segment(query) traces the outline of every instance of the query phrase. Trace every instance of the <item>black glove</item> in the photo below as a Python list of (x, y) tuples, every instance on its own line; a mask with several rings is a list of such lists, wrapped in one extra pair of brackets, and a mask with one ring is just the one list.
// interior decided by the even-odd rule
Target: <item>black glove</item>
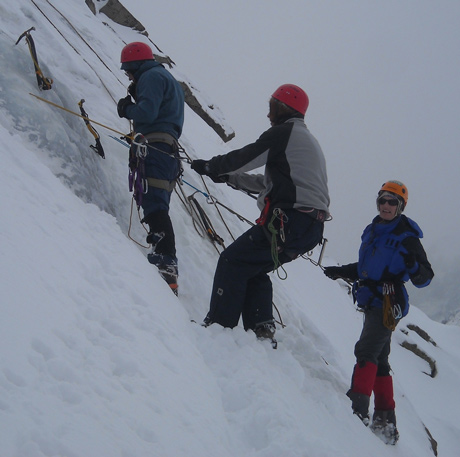
[(342, 277), (343, 272), (343, 268), (339, 266), (327, 266), (329, 267), (324, 267), (324, 274), (331, 279), (335, 280)]
[(416, 257), (414, 253), (410, 252), (406, 253), (400, 252), (400, 254), (403, 258), (404, 263), (408, 271), (409, 270), (413, 270), (417, 262), (416, 261)]
[(210, 169), (209, 162), (205, 160), (199, 159), (195, 160), (193, 160), (191, 164), (191, 168), (199, 174), (202, 175), (209, 175), (211, 170)]
[(136, 82), (132, 82), (129, 86), (127, 90), (131, 97), (135, 100), (136, 100), (136, 90), (137, 84)]
[(126, 96), (126, 97), (119, 100), (117, 106), (117, 111), (120, 118), (126, 117), (126, 110), (128, 106), (134, 105), (134, 104), (131, 99), (130, 95)]
[(225, 183), (228, 181), (229, 177), (229, 175), (219, 175), (209, 174), (208, 177), (215, 183)]

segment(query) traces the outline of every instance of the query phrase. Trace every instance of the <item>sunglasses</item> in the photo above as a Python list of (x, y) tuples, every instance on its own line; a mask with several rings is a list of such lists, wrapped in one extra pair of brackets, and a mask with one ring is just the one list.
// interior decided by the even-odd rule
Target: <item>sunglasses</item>
[(397, 206), (399, 203), (400, 202), (396, 199), (387, 199), (383, 197), (382, 197), (378, 199), (378, 203), (379, 205), (383, 205), (386, 203), (387, 203), (391, 206)]

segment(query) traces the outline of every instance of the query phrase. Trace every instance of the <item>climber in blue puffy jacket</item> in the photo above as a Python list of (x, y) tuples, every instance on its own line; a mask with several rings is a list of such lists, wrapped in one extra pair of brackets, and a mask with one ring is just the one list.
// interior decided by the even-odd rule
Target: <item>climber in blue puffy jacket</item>
[(362, 333), (355, 347), (356, 364), (353, 373), (351, 387), (347, 394), (352, 401), (352, 410), (363, 422), (366, 426), (370, 423), (369, 412), (370, 397), (373, 391), (375, 406), (371, 428), (389, 444), (395, 444), (399, 437), (396, 421), (392, 379), (388, 360), (392, 333), (401, 318), (407, 314), (409, 309), (409, 299), (404, 283), (409, 280), (418, 288), (424, 287), (430, 284), (434, 274), (420, 240), (423, 236), (421, 229), (414, 221), (402, 214), (408, 200), (408, 192), (406, 186), (398, 181), (388, 181), (381, 187), (377, 199), (377, 207), (379, 214), (363, 232), (358, 262), (346, 265), (325, 267), (324, 272), (331, 279), (343, 278), (353, 281), (353, 295), (358, 307), (364, 311), (365, 317)]

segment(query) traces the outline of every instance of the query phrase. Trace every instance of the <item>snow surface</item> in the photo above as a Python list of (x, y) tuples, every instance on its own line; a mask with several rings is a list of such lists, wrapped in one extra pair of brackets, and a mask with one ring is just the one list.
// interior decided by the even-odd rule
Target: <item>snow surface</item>
[[(128, 82), (119, 69), (119, 52), (125, 42), (143, 40), (141, 35), (111, 22), (105, 15), (93, 16), (83, 1), (4, 0), (1, 5), (0, 133), (3, 176), (0, 181), (1, 221), (0, 265), (2, 318), (0, 322), (0, 457), (152, 457), (237, 457), (433, 456), (425, 426), (437, 441), (439, 456), (454, 457), (460, 452), (459, 397), (460, 363), (460, 327), (438, 324), (414, 307), (395, 332), (392, 355), (400, 443), (387, 447), (353, 416), (346, 393), (354, 362), (353, 349), (363, 323), (343, 284), (328, 280), (314, 264), (304, 259), (285, 266), (289, 277), (283, 282), (273, 275), (275, 302), (286, 327), (277, 326), (278, 350), (239, 327), (232, 330), (198, 325), (207, 311), (212, 279), (218, 255), (214, 246), (194, 228), (188, 209), (175, 194), (171, 206), (180, 264), (180, 297), (176, 298), (146, 259), (146, 251), (128, 238), (132, 200), (127, 188), (127, 149), (109, 137), (110, 132), (97, 125), (107, 157), (104, 161), (88, 147), (95, 142), (81, 119), (29, 96), (31, 92), (76, 112), (81, 98), (90, 117), (123, 133), (129, 130), (128, 122), (117, 117), (115, 100), (125, 95)], [(229, 149), (201, 119), (188, 109), (181, 143), (191, 157), (210, 157)], [(225, 186), (204, 182), (185, 165), (184, 180), (253, 221), (258, 215), (254, 200)], [(222, 217), (200, 192), (195, 194), (227, 245), (249, 226), (219, 205)], [(14, 44), (21, 33), (32, 26), (42, 71), (54, 80), (53, 90), (39, 93), (26, 43)], [(415, 344), (437, 363), (438, 375), (432, 379), (428, 363), (400, 346), (405, 341)], [(135, 210), (129, 235), (141, 243), (145, 236)], [(415, 324), (429, 334), (436, 346), (406, 327)], [(186, 184), (181, 188), (187, 197), (195, 190)], [(326, 253), (324, 264), (336, 263)], [(310, 257), (318, 260), (318, 249)]]

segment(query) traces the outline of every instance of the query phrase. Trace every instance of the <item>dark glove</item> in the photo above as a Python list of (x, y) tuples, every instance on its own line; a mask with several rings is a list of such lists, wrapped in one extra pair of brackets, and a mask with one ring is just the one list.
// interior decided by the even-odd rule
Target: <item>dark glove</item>
[(127, 90), (131, 97), (135, 100), (136, 100), (136, 90), (137, 84), (136, 82), (132, 82), (129, 86)]
[(209, 175), (211, 170), (210, 169), (209, 162), (205, 160), (199, 159), (192, 161), (191, 168), (199, 174), (202, 175)]
[(117, 111), (120, 118), (126, 117), (126, 110), (129, 106), (134, 105), (134, 104), (131, 99), (130, 95), (127, 96), (119, 100), (117, 106)]
[(225, 183), (228, 181), (229, 177), (229, 175), (219, 175), (209, 174), (208, 177), (215, 183)]
[(343, 272), (343, 268), (339, 266), (327, 266), (329, 267), (324, 267), (324, 274), (331, 279), (335, 280), (342, 277)]
[(416, 257), (414, 253), (410, 252), (406, 253), (400, 252), (400, 254), (403, 258), (404, 263), (408, 271), (414, 270), (417, 262), (416, 261)]

